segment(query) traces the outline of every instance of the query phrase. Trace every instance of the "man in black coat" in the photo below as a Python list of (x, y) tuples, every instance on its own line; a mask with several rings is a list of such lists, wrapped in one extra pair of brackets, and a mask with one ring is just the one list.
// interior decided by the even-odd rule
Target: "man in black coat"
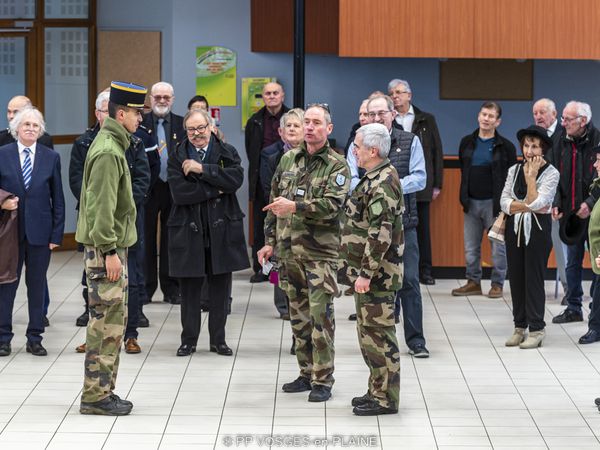
[(436, 284), (432, 274), (432, 256), (430, 232), (430, 203), (438, 197), (441, 191), (443, 178), (443, 153), (442, 144), (435, 117), (431, 114), (423, 111), (412, 104), (412, 92), (409, 84), (406, 80), (394, 79), (388, 83), (388, 92), (394, 103), (394, 108), (398, 113), (395, 118), (396, 123), (402, 126), (405, 131), (409, 131), (418, 136), (423, 148), (426, 168), (427, 180), (425, 189), (417, 192), (417, 206), (418, 216), (417, 235), (420, 255), (419, 262), (419, 279), (422, 284), (431, 285)]
[(593, 166), (596, 160), (596, 154), (600, 149), (600, 131), (594, 127), (591, 121), (592, 115), (591, 106), (582, 102), (572, 101), (567, 103), (563, 111), (561, 119), (565, 132), (561, 137), (556, 155), (560, 155), (560, 159), (557, 163), (560, 174), (560, 180), (552, 213), (553, 219), (564, 221), (572, 211), (583, 224), (585, 231), (573, 242), (569, 242), (567, 248), (566, 276), (567, 280), (567, 308), (560, 314), (554, 317), (552, 322), (558, 324), (583, 321), (582, 306), (583, 288), (582, 290), (583, 261), (588, 232), (587, 230), (590, 213), (599, 197), (600, 193), (595, 190), (590, 191), (590, 186), (597, 174)]
[[(464, 242), (467, 284), (452, 290), (452, 296), (482, 295), (481, 285), (482, 272), (481, 263), (481, 242), (483, 235), (492, 225), (500, 210), (500, 199), (509, 168), (516, 163), (516, 150), (513, 144), (497, 132), (501, 119), (502, 110), (499, 104), (489, 101), (482, 103), (478, 116), (479, 127), (472, 133), (462, 138), (459, 148), (459, 160), (461, 171), (461, 178), (459, 198), (464, 212)], [(491, 287), (488, 293), (488, 298), (502, 298), (507, 266), (505, 248), (504, 244), (491, 242), (493, 267), (491, 277)]]
[[(142, 129), (135, 134), (142, 137), (144, 133), (155, 136), (158, 146), (156, 150), (147, 152), (148, 160), (151, 167), (159, 166), (158, 176), (150, 187), (149, 196), (145, 211), (145, 239), (146, 270), (145, 268), (147, 298), (150, 302), (159, 282), (166, 303), (179, 304), (181, 297), (178, 281), (169, 275), (167, 220), (169, 216), (172, 202), (167, 177), (167, 167), (168, 155), (175, 151), (176, 147), (183, 139), (185, 135), (183, 128), (183, 118), (171, 112), (174, 99), (174, 90), (171, 84), (162, 81), (153, 85), (150, 92), (151, 112), (143, 116)], [(159, 216), (161, 225), (160, 240), (160, 249), (158, 249), (156, 240)], [(157, 276), (157, 258), (158, 254), (160, 257)]]
[[(551, 137), (553, 144), (551, 149), (547, 153), (545, 158), (560, 171), (560, 140), (564, 132), (564, 127), (559, 123), (555, 104), (551, 99), (543, 98), (538, 100), (534, 103), (532, 111), (535, 124), (547, 130), (547, 134)], [(559, 222), (553, 219), (552, 224), (552, 241), (559, 278), (562, 284), (565, 295), (560, 303), (566, 306), (567, 302), (566, 292), (568, 288), (565, 267), (566, 253), (563, 249), (563, 244), (559, 236)]]
[(253, 233), (252, 256), (253, 262), (252, 267), (255, 273), (250, 278), (250, 283), (262, 282), (268, 279), (262, 272), (261, 266), (256, 256), (257, 251), (264, 247), (264, 240), (263, 227), (266, 214), (263, 209), (266, 204), (262, 193), (260, 177), (260, 162), (261, 150), (281, 140), (278, 132), (279, 124), (282, 115), (289, 110), (283, 103), (285, 96), (283, 88), (279, 83), (271, 82), (263, 87), (262, 96), (265, 106), (250, 117), (246, 123), (245, 132), (245, 145), (248, 161), (248, 181), (249, 199), (252, 204), (252, 213)]
[[(141, 350), (137, 341), (138, 336), (137, 327), (147, 327), (149, 323), (142, 310), (145, 287), (143, 270), (144, 258), (144, 205), (146, 201), (150, 182), (150, 171), (144, 143), (138, 136), (131, 135), (131, 144), (125, 153), (131, 177), (133, 198), (136, 206), (136, 228), (138, 239), (136, 243), (128, 249), (128, 309), (127, 326), (124, 339), (126, 353), (139, 353)], [(85, 161), (89, 148), (108, 114), (108, 104), (110, 93), (105, 91), (99, 94), (95, 103), (95, 115), (98, 122), (75, 140), (72, 148), (69, 169), (69, 182), (72, 193), (77, 200), (77, 210), (79, 206)], [(87, 286), (83, 294), (85, 301), (85, 312), (76, 319), (76, 326), (87, 326), (89, 318), (88, 307)], [(76, 350), (81, 353), (85, 352), (85, 344), (77, 346)], [(84, 278), (83, 285), (88, 286)]]
[(209, 299), (209, 321), (210, 351), (222, 355), (230, 356), (234, 352), (226, 345), (225, 330), (232, 272), (248, 268), (249, 264), (243, 226), (243, 215), (235, 194), (243, 182), (243, 170), (240, 157), (234, 147), (221, 141), (210, 131), (210, 116), (203, 110), (192, 110), (186, 114), (183, 123), (188, 137), (169, 155), (168, 178), (173, 204), (168, 222), (170, 276), (180, 279), (182, 296), (181, 309), (181, 320), (182, 324), (181, 345), (177, 351), (177, 356), (188, 356), (195, 351), (200, 331), (201, 317), (200, 301), (203, 282), (208, 283)]

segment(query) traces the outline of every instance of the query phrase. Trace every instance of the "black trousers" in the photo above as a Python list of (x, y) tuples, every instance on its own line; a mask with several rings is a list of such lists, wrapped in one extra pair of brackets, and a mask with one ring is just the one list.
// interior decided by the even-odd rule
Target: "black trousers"
[[(179, 295), (179, 282), (174, 278), (169, 277), (167, 220), (170, 212), (172, 201), (168, 183), (158, 179), (150, 192), (149, 198), (145, 208), (145, 285), (147, 298), (151, 300), (153, 295), (157, 289), (159, 280), (161, 289), (165, 297), (174, 297)], [(160, 249), (157, 249), (156, 237), (159, 217), (161, 222), (160, 245)], [(158, 269), (158, 278), (157, 275), (157, 256), (160, 255), (160, 259)]]
[[(266, 206), (266, 204), (261, 193), (257, 193), (256, 197), (253, 201), (253, 237), (252, 254), (253, 268), (254, 272), (259, 272), (263, 269), (257, 258), (257, 252), (265, 245), (264, 234), (264, 222), (267, 214), (261, 210)], [(260, 187), (260, 179), (258, 184)]]
[(416, 229), (417, 231), (417, 237), (420, 257), (419, 258), (419, 275), (422, 276), (427, 275), (431, 276), (432, 264), (432, 256), (430, 230), (430, 202), (422, 201), (417, 202), (418, 224)]
[(200, 278), (181, 278), (181, 285), (182, 300), (181, 305), (181, 321), (182, 325), (181, 344), (186, 344), (196, 346), (200, 332), (201, 320), (201, 293), (204, 282), (208, 284), (209, 315), (208, 324), (210, 340), (210, 345), (216, 345), (225, 343), (225, 328), (229, 303), (229, 291), (233, 277), (231, 273), (212, 275)]
[(506, 224), (505, 239), (509, 281), (513, 306), (513, 314), (515, 327), (528, 328), (530, 332), (538, 331), (545, 328), (544, 316), (545, 304), (544, 275), (549, 255), (552, 247), (551, 234), (551, 218), (549, 214), (538, 214), (537, 218), (543, 230), (540, 230), (533, 216), (529, 243), (525, 245), (524, 231), (521, 229), (520, 246), (517, 246), (517, 236), (514, 231), (514, 216), (509, 216)]

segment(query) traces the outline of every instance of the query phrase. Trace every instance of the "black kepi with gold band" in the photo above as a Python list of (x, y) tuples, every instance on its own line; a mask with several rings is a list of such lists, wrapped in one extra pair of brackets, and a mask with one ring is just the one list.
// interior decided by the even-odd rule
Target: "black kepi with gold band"
[(145, 99), (147, 92), (147, 88), (143, 86), (127, 82), (117, 81), (112, 81), (110, 89), (110, 102), (120, 105), (136, 109), (143, 110)]

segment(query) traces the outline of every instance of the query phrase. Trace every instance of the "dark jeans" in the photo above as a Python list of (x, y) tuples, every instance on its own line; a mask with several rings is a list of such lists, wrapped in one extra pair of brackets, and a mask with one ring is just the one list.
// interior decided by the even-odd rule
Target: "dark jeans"
[(418, 343), (425, 345), (425, 339), (423, 333), (423, 318), (422, 299), (420, 290), (418, 264), (419, 260), (419, 249), (417, 241), (417, 235), (415, 227), (404, 231), (405, 245), (403, 258), (404, 266), (404, 276), (402, 288), (396, 293), (395, 306), (395, 316), (398, 317), (402, 309), (405, 340), (406, 344), (410, 348)]
[[(179, 284), (177, 279), (169, 277), (167, 220), (170, 212), (172, 201), (168, 183), (159, 179), (151, 189), (148, 201), (145, 207), (145, 262), (146, 292), (148, 299), (151, 299), (158, 286), (158, 280), (160, 283), (161, 289), (165, 297), (176, 297), (179, 293)], [(160, 248), (158, 251), (156, 239), (157, 233), (159, 216), (160, 218)], [(157, 278), (157, 257), (160, 253), (160, 258)]]
[(19, 243), (19, 258), (17, 270), (18, 279), (14, 283), (0, 284), (0, 342), (10, 342), (14, 335), (12, 331), (12, 316), (14, 301), (21, 276), (23, 264), (26, 266), (25, 279), (27, 290), (27, 296), (29, 319), (26, 335), (29, 342), (41, 342), (44, 330), (43, 319), (44, 299), (47, 286), (46, 275), (50, 260), (51, 252), (48, 245), (31, 245), (25, 240)]
[[(265, 245), (264, 236), (264, 221), (266, 217), (266, 213), (261, 210), (266, 206), (262, 194), (257, 194), (252, 203), (253, 205), (253, 235), (252, 256), (253, 272), (259, 272), (263, 269), (257, 258), (257, 252)], [(259, 181), (259, 187), (260, 185), (260, 179)]]
[(417, 202), (418, 224), (416, 229), (420, 256), (419, 261), (419, 272), (420, 276), (431, 276), (432, 264), (431, 235), (430, 237), (430, 202), (423, 201), (421, 202)]
[(585, 243), (587, 239), (587, 226), (586, 231), (580, 241), (573, 245), (567, 245), (567, 252), (566, 274), (567, 280), (567, 293), (566, 295), (568, 303), (567, 309), (581, 313), (583, 292), (582, 284), (583, 268), (583, 261), (585, 249)]

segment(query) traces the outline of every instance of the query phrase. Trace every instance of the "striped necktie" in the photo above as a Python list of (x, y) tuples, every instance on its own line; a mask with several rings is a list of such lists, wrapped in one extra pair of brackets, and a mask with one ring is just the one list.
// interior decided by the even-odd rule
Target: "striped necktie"
[(24, 181), (25, 189), (27, 190), (31, 183), (32, 168), (31, 157), (30, 158), (31, 151), (28, 147), (24, 149), (25, 156), (22, 168), (23, 177)]

